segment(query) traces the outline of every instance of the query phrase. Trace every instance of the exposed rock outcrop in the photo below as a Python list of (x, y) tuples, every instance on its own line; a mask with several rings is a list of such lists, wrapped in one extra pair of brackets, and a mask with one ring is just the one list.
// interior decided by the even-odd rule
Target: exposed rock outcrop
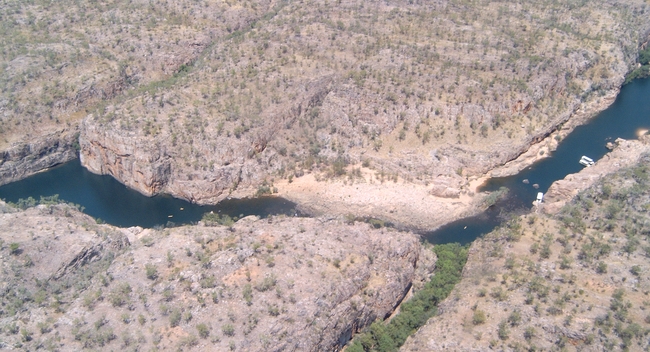
[[(141, 131), (130, 129), (124, 130), (115, 122), (105, 121), (91, 114), (82, 122), (80, 141), (81, 148), (80, 157), (82, 165), (94, 173), (111, 175), (124, 184), (148, 196), (163, 192), (193, 202), (204, 204), (217, 202), (228, 196), (238, 188), (247, 190), (245, 195), (251, 195), (259, 185), (267, 179), (272, 171), (282, 166), (277, 163), (278, 151), (267, 147), (283, 127), (294, 123), (297, 118), (321, 103), (331, 88), (331, 77), (325, 77), (296, 87), (294, 105), (286, 110), (271, 108), (264, 112), (263, 125), (254, 128), (254, 133), (239, 136), (223, 137), (220, 130), (204, 129), (201, 137), (190, 135), (181, 136), (165, 133), (155, 136), (140, 135)], [(195, 155), (186, 155), (184, 149), (176, 146), (176, 138), (194, 143), (194, 154), (205, 156), (201, 163), (190, 164), (187, 159), (192, 159)]]
[(8, 183), (22, 179), (47, 168), (69, 161), (75, 158), (77, 154), (77, 147), (78, 129), (72, 128), (73, 129), (60, 130), (39, 138), (27, 143), (19, 143), (0, 153), (0, 185)]
[[(44, 205), (18, 212), (2, 204), (5, 213), (0, 215), (0, 234), (3, 240), (0, 250), (2, 270), (0, 324), (30, 331), (44, 331), (38, 339), (20, 341), (20, 335), (3, 335), (3, 342), (12, 346), (20, 342), (24, 348), (45, 341), (55, 342), (51, 328), (56, 327), (56, 346), (64, 350), (117, 347), (126, 339), (129, 344), (145, 350), (154, 347), (166, 350), (181, 347), (197, 350), (229, 350), (230, 346), (249, 351), (299, 350), (304, 351), (340, 350), (354, 332), (391, 313), (406, 295), (414, 281), (419, 285), (431, 272), (436, 257), (420, 246), (418, 235), (387, 229), (375, 229), (364, 223), (349, 224), (336, 220), (277, 217), (261, 220), (255, 217), (245, 217), (230, 227), (187, 226), (162, 230), (122, 229), (97, 224), (89, 217), (66, 205)], [(38, 297), (37, 304), (30, 298), (15, 306), (15, 297)]]
[(117, 131), (105, 130), (98, 131), (97, 127), (82, 123), (79, 142), (82, 151), (80, 157), (82, 165), (92, 172), (100, 174), (109, 174), (129, 187), (135, 189), (144, 194), (150, 196), (157, 194), (166, 186), (169, 180), (171, 171), (169, 156), (165, 148), (158, 143), (152, 143), (147, 139), (134, 139), (127, 135), (121, 134)]
[(613, 151), (609, 152), (601, 159), (596, 162), (593, 166), (587, 167), (577, 173), (568, 175), (563, 179), (553, 183), (545, 195), (542, 209), (545, 213), (552, 214), (558, 212), (566, 203), (572, 199), (580, 192), (590, 187), (600, 180), (603, 176), (637, 163), (641, 156), (650, 152), (650, 138), (647, 136), (641, 136), (640, 140), (630, 140), (616, 139)]

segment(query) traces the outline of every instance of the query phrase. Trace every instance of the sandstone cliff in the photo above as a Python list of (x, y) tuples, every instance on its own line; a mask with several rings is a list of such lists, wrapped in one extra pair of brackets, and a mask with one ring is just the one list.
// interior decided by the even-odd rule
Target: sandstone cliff
[[(505, 4), (456, 5), (443, 2), (426, 5), (398, 1), (373, 7), (352, 0), (334, 7), (317, 0), (305, 4), (287, 4), (234, 37), (215, 38), (212, 46), (193, 64), (190, 70), (159, 89), (151, 89), (114, 103), (85, 118), (81, 138), (83, 161), (94, 172), (107, 173), (146, 194), (165, 192), (200, 203), (210, 203), (232, 194), (251, 195), (261, 184), (311, 173), (325, 179), (353, 175), (351, 164), (366, 162), (379, 174), (430, 187), (425, 191), (452, 198), (467, 193), (467, 177), (479, 176), (525, 152), (531, 144), (546, 138), (561, 125), (571, 126), (591, 116), (579, 111), (602, 105), (603, 97), (615, 94), (634, 60), (639, 41), (647, 36), (646, 4), (634, 1), (582, 3), (580, 9), (569, 9), (563, 4)], [(598, 33), (600, 49), (588, 44), (593, 33)], [(553, 6), (560, 17), (550, 16), (544, 6)]]
[(4, 184), (19, 180), (52, 166), (69, 161), (77, 157), (78, 144), (77, 139), (79, 135), (76, 128), (59, 130), (52, 133), (36, 138), (32, 141), (15, 145), (0, 154), (0, 184)]
[(30, 153), (11, 170), (2, 173), (0, 183), (10, 182), (15, 177), (23, 177), (69, 159), (61, 156), (56, 144), (67, 145), (71, 143), (74, 132), (84, 116), (109, 101), (119, 100), (139, 89), (145, 89), (184, 70), (196, 60), (215, 37), (222, 37), (249, 25), (269, 12), (274, 4), (259, 0), (254, 8), (219, 2), (198, 3), (194, 1), (155, 2), (122, 0), (106, 3), (84, 0), (80, 1), (64, 0), (55, 4), (10, 0), (1, 4), (2, 44), (0, 91), (0, 151), (14, 155), (20, 150), (40, 148), (36, 154)]
[(375, 230), (366, 224), (346, 224), (335, 220), (277, 217), (261, 220), (250, 216), (229, 227), (188, 226), (163, 230), (121, 229), (105, 225), (96, 225), (92, 219), (65, 205), (42, 205), (21, 212), (3, 205), (4, 213), (0, 215), (2, 242), (0, 253), (3, 273), (0, 318), (2, 347), (31, 349), (40, 346), (60, 350), (111, 348), (161, 349), (274, 351), (279, 350), (311, 351), (340, 349), (354, 332), (391, 313), (413, 285), (428, 277), (435, 257), (428, 253), (422, 256), (418, 236), (388, 229)]

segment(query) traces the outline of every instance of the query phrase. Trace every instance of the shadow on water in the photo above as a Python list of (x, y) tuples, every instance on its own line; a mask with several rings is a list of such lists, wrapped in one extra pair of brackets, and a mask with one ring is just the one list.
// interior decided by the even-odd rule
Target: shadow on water
[(296, 210), (296, 204), (278, 197), (263, 197), (247, 199), (236, 199), (224, 200), (216, 205), (202, 206), (166, 195), (147, 197), (126, 187), (110, 176), (95, 175), (81, 166), (78, 159), (34, 175), (26, 179), (5, 185), (0, 187), (0, 198), (15, 203), (21, 198), (33, 197), (38, 200), (42, 196), (50, 196), (58, 194), (60, 199), (81, 205), (86, 213), (109, 224), (125, 227), (134, 226), (150, 227), (193, 223), (201, 220), (204, 213), (211, 211), (239, 218), (249, 215), (265, 216), (283, 214), (293, 216), (300, 215)]
[[(479, 188), (479, 192), (488, 191), (497, 191), (501, 186), (509, 189), (508, 198), (499, 202), (483, 213), (476, 216), (458, 220), (434, 231), (422, 234), (428, 241), (434, 243), (443, 243), (454, 242), (469, 243), (479, 236), (490, 232), (504, 220), (504, 215), (530, 208), (538, 192), (546, 193), (551, 184), (569, 174), (578, 172), (584, 167), (578, 163), (582, 155), (590, 157), (595, 161), (601, 158), (609, 151), (605, 144), (618, 138), (629, 139), (636, 139), (641, 130), (650, 129), (650, 79), (634, 80), (623, 88), (613, 104), (593, 118), (589, 123), (578, 127), (561, 142), (556, 150), (548, 157), (512, 176), (491, 179)], [(532, 186), (536, 184), (538, 188)]]
[[(468, 243), (480, 236), (491, 231), (510, 215), (529, 210), (538, 191), (545, 192), (553, 181), (564, 178), (568, 174), (580, 171), (582, 166), (577, 162), (583, 154), (595, 160), (599, 159), (608, 151), (604, 144), (617, 138), (634, 139), (640, 129), (650, 128), (650, 78), (635, 81), (623, 87), (615, 102), (586, 125), (578, 127), (563, 141), (551, 156), (533, 165), (514, 176), (490, 179), (479, 191), (493, 191), (506, 186), (509, 190), (508, 197), (498, 202), (483, 213), (448, 224), (435, 231), (423, 234), (424, 238), (433, 243), (461, 242)], [(295, 204), (284, 199), (275, 197), (264, 197), (249, 199), (223, 201), (213, 206), (201, 206), (165, 195), (147, 197), (127, 188), (111, 177), (92, 174), (82, 167), (79, 161), (75, 160), (22, 180), (0, 187), (0, 199), (15, 202), (22, 198), (58, 195), (60, 199), (83, 206), (87, 214), (114, 225), (152, 227), (171, 223), (184, 224), (200, 221), (204, 213), (211, 211), (239, 218), (248, 215), (267, 216), (273, 214), (299, 215)], [(523, 183), (524, 179), (530, 180), (528, 184)], [(539, 189), (534, 188), (533, 184), (539, 185)]]
[(508, 195), (483, 212), (477, 215), (461, 219), (447, 224), (434, 231), (422, 233), (422, 237), (428, 242), (434, 244), (441, 244), (457, 242), (463, 245), (473, 242), (476, 238), (493, 230), (503, 222), (514, 216), (528, 212), (530, 207), (526, 207), (520, 200), (510, 195)]

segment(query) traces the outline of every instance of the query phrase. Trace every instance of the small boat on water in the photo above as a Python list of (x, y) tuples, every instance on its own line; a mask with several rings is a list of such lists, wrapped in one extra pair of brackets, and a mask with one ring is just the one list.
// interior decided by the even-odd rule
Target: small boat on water
[(594, 165), (594, 160), (588, 157), (583, 155), (579, 161), (580, 164), (587, 167)]

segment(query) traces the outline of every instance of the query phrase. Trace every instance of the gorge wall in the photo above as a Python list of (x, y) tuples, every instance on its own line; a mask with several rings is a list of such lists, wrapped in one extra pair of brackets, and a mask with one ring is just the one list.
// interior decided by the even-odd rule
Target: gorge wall
[(227, 350), (233, 348), (250, 351), (289, 350), (339, 350), (354, 332), (391, 313), (412, 286), (427, 280), (435, 264), (435, 253), (421, 245), (417, 235), (388, 229), (375, 229), (364, 223), (349, 224), (333, 219), (274, 217), (262, 220), (248, 216), (229, 227), (187, 226), (161, 230), (125, 229), (96, 224), (93, 219), (66, 205), (41, 205), (21, 211), (0, 203), (3, 240), (0, 245), (0, 265), (6, 274), (0, 284), (0, 322), (3, 327), (0, 347), (30, 348), (41, 345), (59, 349), (117, 348), (125, 346), (141, 349)]

